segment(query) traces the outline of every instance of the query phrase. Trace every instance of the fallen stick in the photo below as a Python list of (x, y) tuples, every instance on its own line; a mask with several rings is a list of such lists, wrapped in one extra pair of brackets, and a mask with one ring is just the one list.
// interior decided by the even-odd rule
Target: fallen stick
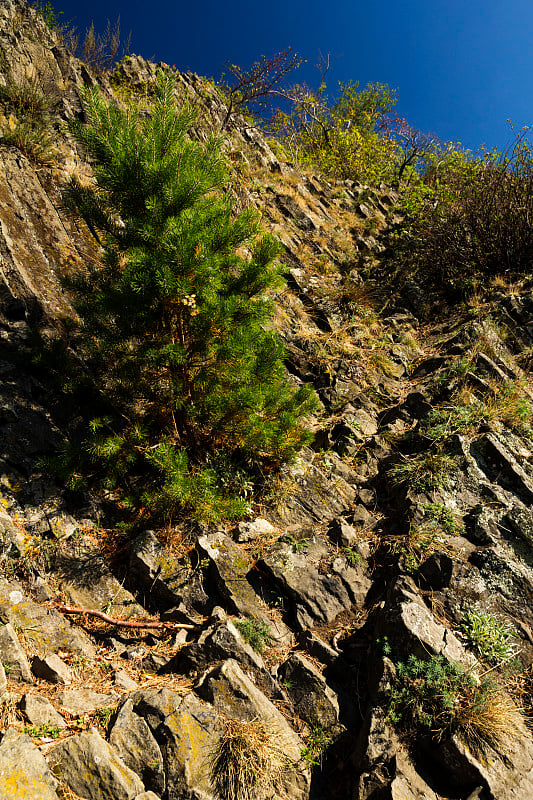
[(98, 618), (111, 625), (129, 628), (140, 629), (150, 629), (163, 628), (171, 630), (196, 630), (199, 626), (197, 625), (173, 622), (153, 621), (129, 621), (113, 618), (103, 612), (91, 609), (80, 607), (73, 607), (58, 603), (53, 603), (54, 607), (59, 611), (66, 614), (76, 614), (92, 616)]

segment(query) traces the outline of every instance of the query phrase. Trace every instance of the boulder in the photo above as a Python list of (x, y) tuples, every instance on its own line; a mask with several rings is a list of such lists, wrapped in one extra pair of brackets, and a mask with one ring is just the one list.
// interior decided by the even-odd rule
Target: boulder
[(146, 721), (133, 711), (134, 705), (132, 699), (128, 699), (122, 706), (113, 724), (109, 737), (109, 742), (128, 767), (139, 775), (145, 787), (161, 795), (165, 789), (165, 778), (162, 753)]
[(28, 683), (33, 683), (33, 677), (31, 673), (30, 666), (24, 651), (21, 646), (17, 635), (12, 625), (9, 623), (0, 625), (0, 659), (11, 679)]
[(20, 734), (13, 729), (8, 729), (2, 739), (0, 746), (0, 796), (5, 800), (60, 800), (56, 791), (57, 783), (43, 755), (27, 735)]
[(182, 800), (197, 797), (211, 797), (212, 792), (208, 771), (206, 767), (219, 731), (219, 724), (217, 715), (212, 707), (204, 703), (191, 692), (184, 697), (167, 689), (160, 689), (147, 692), (139, 692), (133, 698), (133, 710), (146, 721), (162, 752), (166, 777), (166, 800)]
[(145, 789), (140, 779), (120, 758), (114, 749), (101, 737), (96, 728), (91, 729), (61, 742), (49, 753), (49, 761), (53, 766), (54, 772), (79, 796), (88, 800), (132, 800)]

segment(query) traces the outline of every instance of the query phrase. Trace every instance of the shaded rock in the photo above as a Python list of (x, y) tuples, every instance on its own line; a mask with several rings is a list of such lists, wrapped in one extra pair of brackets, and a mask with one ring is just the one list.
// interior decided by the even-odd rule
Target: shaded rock
[(164, 793), (165, 785), (165, 779), (162, 753), (148, 725), (144, 719), (134, 712), (132, 699), (128, 699), (121, 708), (109, 735), (109, 742), (128, 767), (139, 775), (146, 788), (160, 794)]
[(134, 711), (146, 720), (161, 750), (164, 761), (167, 784), (166, 799), (171, 800), (184, 800), (198, 796), (203, 797), (202, 792), (210, 798), (212, 791), (206, 766), (219, 730), (218, 718), (214, 710), (191, 693), (184, 697), (167, 689), (161, 689), (137, 694), (133, 699)]
[(0, 659), (4, 666), (7, 667), (9, 676), (15, 680), (29, 683), (33, 683), (33, 677), (31, 673), (30, 666), (25, 654), (21, 646), (17, 635), (12, 625), (9, 623), (0, 626)]
[(118, 696), (94, 692), (88, 689), (81, 688), (64, 690), (58, 695), (58, 700), (61, 707), (72, 714), (78, 715), (93, 711), (97, 708), (104, 707), (110, 707), (117, 704)]
[(94, 546), (85, 545), (81, 548), (77, 548), (75, 555), (71, 556), (64, 555), (58, 560), (55, 568), (68, 604), (89, 608), (107, 609), (107, 613), (113, 616), (126, 619), (132, 616), (142, 616), (146, 611), (114, 576), (105, 560)]
[(202, 632), (197, 641), (182, 648), (179, 652), (169, 663), (166, 671), (177, 671), (192, 677), (197, 677), (208, 667), (219, 661), (224, 661), (230, 658), (235, 659), (248, 674), (253, 674), (255, 681), (269, 691), (276, 691), (275, 683), (266, 669), (262, 658), (243, 638), (231, 620), (227, 620)]
[(435, 552), (420, 565), (418, 572), (419, 577), (423, 580), (424, 584), (434, 589), (441, 589), (449, 585), (452, 579), (454, 564), (449, 555), (439, 552)]
[(397, 580), (393, 593), (394, 599), (387, 614), (385, 623), (386, 633), (392, 645), (394, 650), (408, 654), (414, 653), (420, 657), (425, 657), (429, 654), (442, 655), (449, 660), (470, 664), (475, 663), (474, 657), (467, 653), (455, 635), (442, 625), (436, 622), (432, 614), (419, 596), (411, 579), (402, 577)]
[(339, 706), (337, 697), (327, 684), (321, 673), (307, 659), (295, 652), (281, 667), (279, 671), (285, 689), (293, 703), (296, 711), (300, 717), (313, 727), (318, 727), (328, 730), (336, 726), (339, 719)]
[(13, 729), (8, 729), (4, 735), (0, 747), (0, 796), (6, 800), (59, 800), (56, 791), (57, 783), (44, 757), (28, 736), (20, 734)]
[(52, 704), (47, 698), (34, 694), (24, 694), (20, 702), (20, 707), (31, 724), (37, 727), (46, 725), (50, 725), (61, 728), (66, 727), (66, 723), (62, 716), (57, 712)]
[(248, 581), (247, 576), (252, 567), (252, 563), (247, 554), (222, 532), (199, 537), (197, 545), (201, 553), (209, 559), (211, 571), (214, 575), (217, 587), (232, 612), (269, 622), (269, 618), (264, 605)]
[(139, 777), (129, 769), (110, 745), (103, 739), (94, 727), (89, 730), (60, 742), (49, 755), (49, 760), (56, 774), (62, 778), (75, 793), (88, 800), (92, 800), (97, 797), (102, 800), (132, 800), (145, 789)]
[(453, 789), (467, 792), (475, 786), (483, 786), (489, 797), (507, 800), (520, 800), (533, 795), (533, 738), (531, 732), (523, 724), (508, 733), (502, 741), (497, 751), (488, 746), (484, 747), (483, 751), (475, 755), (472, 750), (456, 737), (447, 739), (431, 750), (430, 756), (439, 767), (444, 769), (449, 777), (450, 784)]
[(270, 576), (279, 590), (293, 602), (296, 625), (302, 630), (312, 627), (320, 622), (331, 622), (341, 611), (351, 608), (354, 602), (363, 602), (372, 582), (365, 576), (362, 570), (355, 570), (339, 564), (338, 574), (322, 574), (311, 564), (307, 554), (297, 553), (285, 545), (278, 545), (262, 559), (261, 566)]
[(289, 796), (295, 800), (303, 800), (308, 797), (309, 787), (309, 772), (301, 763), (302, 742), (278, 710), (260, 691), (244, 673), (236, 662), (229, 658), (224, 664), (209, 671), (204, 677), (197, 689), (201, 696), (210, 701), (218, 713), (231, 719), (250, 721), (257, 718), (272, 720), (285, 739), (285, 752), (292, 765), (284, 778), (285, 787)]
[(129, 563), (129, 577), (132, 585), (141, 586), (147, 601), (156, 600), (163, 610), (179, 606), (183, 602), (187, 608), (203, 611), (211, 604), (197, 575), (191, 575), (188, 566), (182, 564), (163, 547), (152, 531), (145, 531), (135, 538), (131, 545)]
[(69, 686), (72, 682), (72, 673), (70, 669), (56, 654), (52, 654), (43, 659), (35, 656), (32, 661), (32, 670), (35, 676), (46, 680), (50, 682)]
[(19, 585), (0, 578), (0, 614), (14, 626), (27, 632), (28, 637), (32, 639), (34, 643), (48, 653), (60, 650), (69, 650), (77, 654), (93, 657), (95, 652), (94, 647), (88, 636), (73, 626), (55, 610), (41, 606), (25, 596)]

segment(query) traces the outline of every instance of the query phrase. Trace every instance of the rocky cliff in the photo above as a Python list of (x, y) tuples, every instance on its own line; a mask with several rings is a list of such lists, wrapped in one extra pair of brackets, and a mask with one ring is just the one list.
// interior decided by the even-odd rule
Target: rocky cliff
[[(22, 124), (4, 107), (0, 116), (0, 443), (0, 692), (0, 797), (8, 799), (197, 800), (263, 798), (380, 800), (526, 798), (533, 795), (533, 738), (528, 727), (533, 653), (533, 454), (529, 417), (533, 295), (527, 287), (498, 286), (492, 296), (427, 317), (415, 287), (404, 293), (384, 280), (391, 232), (400, 221), (392, 188), (329, 182), (279, 159), (258, 130), (237, 117), (228, 128), (225, 149), (237, 202), (259, 208), (264, 223), (284, 244), (287, 285), (276, 297), (275, 324), (287, 347), (286, 366), (294, 381), (313, 384), (323, 407), (310, 423), (315, 440), (281, 476), (264, 506), (238, 525), (176, 527), (124, 536), (105, 497), (73, 496), (52, 480), (45, 464), (75, 428), (76, 414), (38, 363), (35, 337), (66, 337), (72, 309), (60, 278), (96, 256), (98, 246), (88, 230), (61, 211), (61, 186), (72, 172), (90, 175), (90, 167), (69, 140), (64, 121), (81, 110), (79, 89), (97, 81), (110, 99), (147, 91), (157, 67), (136, 56), (125, 60), (110, 79), (93, 77), (22, 0), (4, 0), (0, 12), (0, 84), (39, 87), (52, 104), (47, 134), (53, 141), (53, 158), (10, 135)], [(225, 119), (224, 99), (208, 81), (189, 73), (178, 76), (177, 102), (192, 101), (200, 113), (196, 137)]]

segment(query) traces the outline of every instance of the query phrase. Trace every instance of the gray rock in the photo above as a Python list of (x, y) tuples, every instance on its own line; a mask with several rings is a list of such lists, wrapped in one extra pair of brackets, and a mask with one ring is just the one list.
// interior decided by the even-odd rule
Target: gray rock
[(284, 740), (284, 750), (291, 764), (284, 777), (285, 788), (288, 796), (295, 800), (307, 800), (309, 793), (309, 771), (301, 762), (302, 742), (278, 710), (259, 690), (243, 672), (237, 663), (231, 659), (207, 673), (197, 691), (212, 703), (218, 713), (230, 719), (249, 721), (257, 718), (269, 720), (275, 724)]
[(140, 616), (146, 611), (114, 576), (105, 560), (95, 546), (84, 542), (77, 550), (75, 559), (69, 558), (58, 558), (55, 570), (60, 580), (67, 604), (89, 608), (103, 609), (107, 607), (107, 612), (112, 616), (126, 619), (132, 616)]
[(204, 703), (191, 693), (183, 697), (167, 689), (139, 693), (133, 699), (134, 711), (146, 720), (163, 754), (167, 784), (166, 800), (184, 800), (182, 798), (212, 796), (212, 789), (206, 767), (220, 728), (218, 718), (213, 708)]
[(182, 602), (187, 608), (200, 609), (204, 612), (210, 601), (202, 587), (201, 576), (191, 575), (189, 569), (171, 554), (166, 551), (152, 531), (145, 531), (135, 538), (131, 544), (129, 566), (129, 576), (132, 584), (144, 588), (147, 599), (154, 598), (164, 610), (174, 607), (179, 607)]
[(12, 625), (8, 623), (0, 626), (0, 658), (10, 677), (15, 680), (33, 684), (33, 678), (31, 672), (29, 663), (21, 646), (17, 635)]
[(222, 532), (199, 537), (197, 545), (201, 553), (208, 558), (219, 590), (233, 612), (263, 620), (268, 623), (269, 619), (264, 606), (248, 581), (247, 576), (252, 567), (252, 563), (247, 554)]
[(58, 701), (61, 707), (66, 711), (72, 714), (78, 715), (93, 711), (97, 708), (104, 707), (111, 707), (117, 703), (118, 697), (114, 695), (105, 694), (94, 692), (88, 689), (78, 688), (80, 689), (69, 689), (61, 691), (58, 696)]
[(19, 585), (0, 578), (0, 614), (14, 626), (23, 630), (27, 630), (35, 644), (47, 652), (62, 650), (69, 650), (77, 654), (93, 657), (95, 652), (94, 646), (87, 635), (73, 626), (55, 610), (39, 605), (26, 596)]
[(72, 673), (69, 667), (55, 654), (52, 654), (43, 659), (35, 656), (32, 661), (32, 670), (35, 676), (46, 680), (52, 683), (64, 685), (70, 685), (72, 682)]
[(291, 699), (299, 716), (311, 726), (329, 730), (337, 726), (339, 719), (339, 705), (337, 696), (326, 683), (321, 673), (304, 657), (297, 653), (293, 653), (289, 659), (280, 667), (280, 675), (287, 693)]
[(134, 706), (132, 699), (128, 699), (122, 707), (114, 723), (109, 736), (109, 742), (128, 767), (138, 774), (147, 789), (152, 790), (161, 795), (165, 789), (165, 778), (162, 753), (146, 721), (132, 710)]
[(272, 535), (276, 531), (273, 525), (265, 519), (257, 518), (250, 522), (240, 522), (237, 527), (237, 533), (236, 538), (238, 542), (246, 542), (257, 539), (261, 537), (267, 537)]
[(13, 729), (8, 729), (4, 736), (0, 745), (0, 796), (6, 800), (59, 800), (56, 792), (57, 782), (40, 750), (33, 744), (28, 736), (19, 733)]
[(56, 774), (61, 777), (75, 793), (88, 800), (95, 798), (103, 800), (132, 800), (145, 789), (139, 777), (129, 769), (110, 745), (103, 739), (94, 727), (89, 730), (61, 742), (49, 753), (49, 760)]
[(20, 707), (31, 724), (37, 727), (45, 725), (50, 725), (61, 728), (66, 727), (66, 723), (62, 716), (57, 712), (52, 704), (47, 698), (34, 694), (24, 694), (20, 702)]
[(278, 589), (293, 601), (296, 625), (302, 630), (313, 627), (318, 623), (331, 622), (340, 612), (351, 608), (355, 600), (362, 601), (371, 585), (370, 581), (361, 570), (351, 570), (346, 566), (338, 565), (337, 574), (320, 574), (305, 553), (294, 553), (292, 548), (285, 545), (278, 545), (262, 559), (261, 566), (268, 572)]
[(177, 671), (192, 677), (197, 677), (208, 667), (217, 661), (224, 661), (230, 658), (235, 659), (248, 674), (252, 674), (256, 682), (268, 691), (275, 691), (275, 683), (266, 669), (262, 658), (251, 646), (244, 641), (240, 633), (231, 620), (226, 620), (203, 631), (197, 641), (181, 649), (168, 666), (169, 671)]

